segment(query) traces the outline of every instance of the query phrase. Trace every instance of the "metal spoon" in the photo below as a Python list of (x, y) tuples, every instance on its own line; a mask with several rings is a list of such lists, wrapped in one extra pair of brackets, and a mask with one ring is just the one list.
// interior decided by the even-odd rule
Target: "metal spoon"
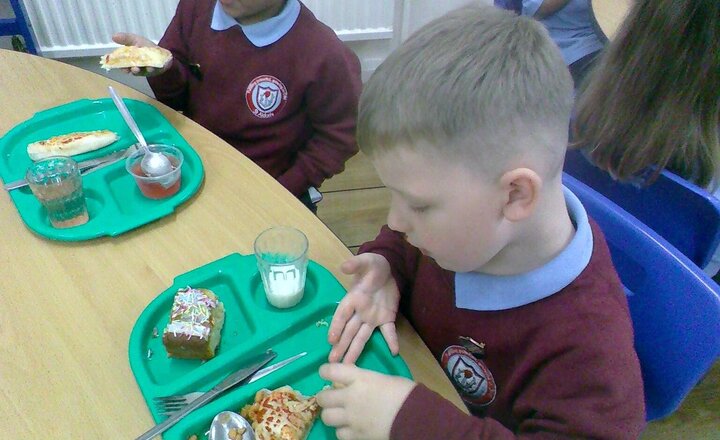
[(164, 154), (156, 152), (152, 152), (149, 148), (147, 143), (123, 101), (115, 91), (112, 86), (107, 86), (112, 99), (124, 120), (137, 139), (144, 151), (144, 155), (141, 161), (141, 168), (144, 173), (150, 177), (155, 177), (165, 175), (172, 171), (172, 165), (170, 161)]
[(230, 429), (244, 429), (244, 432), (241, 438), (243, 440), (255, 440), (255, 434), (249, 422), (244, 418), (238, 414), (230, 411), (224, 411), (217, 414), (213, 419), (208, 436), (208, 440), (241, 440), (237, 438), (233, 439), (230, 436)]

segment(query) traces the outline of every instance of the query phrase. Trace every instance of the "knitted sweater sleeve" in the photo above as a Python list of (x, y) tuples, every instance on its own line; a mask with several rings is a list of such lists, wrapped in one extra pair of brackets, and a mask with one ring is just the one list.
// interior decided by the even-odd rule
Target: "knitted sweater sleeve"
[(179, 60), (190, 60), (189, 48), (186, 42), (191, 41), (190, 34), (195, 6), (195, 1), (181, 0), (178, 5), (176, 13), (160, 41), (159, 45), (169, 50), (173, 55), (172, 67), (163, 74), (148, 78), (148, 83), (157, 99), (175, 110), (182, 111), (186, 110), (188, 97), (188, 79), (190, 74), (188, 66), (184, 64)]
[(387, 226), (383, 226), (375, 240), (363, 244), (359, 249), (358, 253), (375, 253), (381, 255), (386, 258), (390, 265), (393, 276), (401, 295), (408, 294), (415, 277), (416, 269), (420, 255), (420, 251), (412, 246), (404, 239), (403, 234), (392, 230)]
[(355, 139), (355, 133), (358, 103), (361, 86), (360, 64), (356, 54), (340, 43), (337, 48), (329, 53), (318, 67), (313, 80), (305, 95), (307, 110), (313, 134), (305, 144), (299, 148), (294, 162), (288, 170), (278, 177), (278, 181), (294, 194), (299, 195), (310, 186), (320, 187), (324, 180), (342, 171), (346, 161), (358, 151)]

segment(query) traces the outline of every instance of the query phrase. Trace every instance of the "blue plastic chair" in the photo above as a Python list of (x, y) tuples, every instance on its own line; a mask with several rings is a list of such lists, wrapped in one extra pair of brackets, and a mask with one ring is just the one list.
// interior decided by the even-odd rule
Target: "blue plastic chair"
[(676, 410), (684, 398), (706, 373), (720, 355), (720, 287), (685, 256), (652, 230), (612, 202), (580, 181), (564, 173), (563, 182), (582, 202), (591, 218), (596, 221), (605, 235), (614, 265), (626, 289), (635, 335), (635, 347), (640, 361), (644, 385), (647, 421), (662, 418)]
[(564, 171), (596, 190), (655, 231), (701, 268), (705, 268), (720, 244), (720, 201), (705, 190), (666, 170), (662, 171), (654, 183), (646, 187), (641, 187), (616, 181), (606, 172), (593, 165), (580, 150), (569, 150), (566, 156)]
[(8, 19), (0, 19), (0, 36), (8, 36), (21, 35), (24, 40), (25, 46), (28, 52), (32, 54), (37, 54), (36, 44), (34, 38), (27, 21), (23, 9), (18, 0), (9, 0), (15, 16), (16, 17)]

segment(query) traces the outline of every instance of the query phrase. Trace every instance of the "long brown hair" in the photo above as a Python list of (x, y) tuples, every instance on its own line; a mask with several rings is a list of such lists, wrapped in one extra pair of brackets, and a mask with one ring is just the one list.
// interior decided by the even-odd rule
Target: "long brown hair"
[(647, 182), (652, 182), (662, 168), (667, 168), (705, 188), (717, 177), (720, 170), (719, 126), (720, 122), (720, 0), (636, 0), (616, 37), (610, 44), (588, 79), (578, 101), (574, 129), (576, 140), (572, 147), (587, 148), (594, 162), (621, 180), (629, 180), (655, 166)]

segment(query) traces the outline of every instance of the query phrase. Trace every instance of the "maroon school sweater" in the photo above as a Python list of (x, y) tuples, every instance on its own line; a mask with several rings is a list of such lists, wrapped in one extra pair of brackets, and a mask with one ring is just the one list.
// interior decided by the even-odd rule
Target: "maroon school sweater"
[[(609, 256), (608, 248), (598, 227), (591, 221), (594, 246), (591, 259), (582, 273), (568, 286), (547, 298), (516, 308), (497, 311), (473, 311), (455, 307), (454, 288), (454, 273), (445, 270), (404, 241), (399, 234), (384, 228), (376, 240), (362, 246), (361, 252), (375, 252), (387, 257), (402, 294), (401, 309), (448, 374), (475, 417), (464, 414), (451, 403), (422, 385), (418, 385), (406, 399), (393, 424), (391, 439), (557, 439), (580, 438), (605, 439), (637, 439), (645, 424), (643, 388), (638, 359), (633, 347), (633, 333), (626, 298)], [(462, 347), (458, 340), (462, 335), (484, 344), (485, 354), (478, 360)]]
[[(271, 45), (259, 48), (249, 41), (238, 25), (222, 32), (210, 28), (215, 0), (180, 0), (176, 13), (159, 44), (172, 52), (175, 58), (171, 69), (162, 75), (147, 79), (158, 100), (184, 113), (241, 151), (297, 196), (312, 186), (319, 187), (325, 179), (342, 171), (346, 160), (358, 151), (354, 136), (359, 95), (361, 88), (360, 65), (356, 55), (342, 43), (331, 29), (322, 23), (303, 5), (299, 17), (288, 33)], [(191, 73), (187, 64), (199, 64), (203, 77), (202, 81)]]

